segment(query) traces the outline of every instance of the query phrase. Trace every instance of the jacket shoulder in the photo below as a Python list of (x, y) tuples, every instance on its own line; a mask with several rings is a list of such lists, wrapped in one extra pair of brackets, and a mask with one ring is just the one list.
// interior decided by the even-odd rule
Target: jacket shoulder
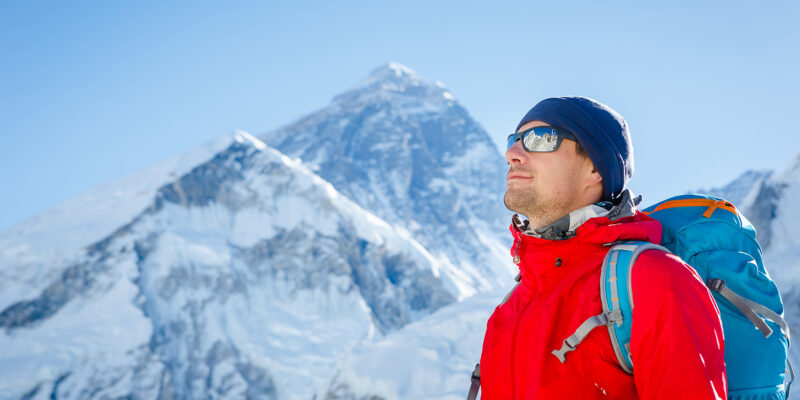
[(655, 281), (660, 285), (669, 284), (679, 284), (683, 283), (698, 284), (705, 286), (701, 278), (696, 271), (679, 257), (673, 254), (655, 249), (643, 251), (637, 259), (633, 271), (632, 281), (644, 281), (645, 286), (652, 286)]

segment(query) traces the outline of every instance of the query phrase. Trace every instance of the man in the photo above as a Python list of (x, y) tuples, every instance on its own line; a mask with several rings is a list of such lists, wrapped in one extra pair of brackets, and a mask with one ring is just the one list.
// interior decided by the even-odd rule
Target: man
[[(520, 268), (519, 284), (488, 319), (480, 365), (481, 399), (726, 399), (726, 386), (722, 328), (716, 303), (696, 272), (677, 257), (659, 250), (643, 251), (632, 268), (631, 287), (634, 304), (630, 351), (635, 373), (627, 374), (618, 363), (607, 329), (593, 329), (572, 352), (562, 344), (588, 318), (602, 313), (600, 290), (600, 266), (611, 244), (625, 239), (660, 243), (662, 225), (635, 209), (638, 202), (625, 187), (633, 172), (633, 150), (626, 122), (617, 112), (595, 100), (581, 97), (547, 98), (533, 107), (521, 120), (514, 135), (509, 136), (506, 158), (509, 165), (505, 206), (527, 217), (527, 222), (514, 215), (510, 229), (515, 240), (510, 253)], [(553, 350), (565, 350), (563, 363)]]

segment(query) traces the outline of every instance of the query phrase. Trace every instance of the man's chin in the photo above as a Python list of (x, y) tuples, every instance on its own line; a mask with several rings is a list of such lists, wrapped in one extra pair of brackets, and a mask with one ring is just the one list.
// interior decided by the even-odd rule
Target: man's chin
[(508, 191), (504, 196), (504, 206), (511, 211), (525, 215), (524, 214), (526, 213), (522, 210), (525, 208), (523, 204), (524, 200), (519, 198), (519, 194)]

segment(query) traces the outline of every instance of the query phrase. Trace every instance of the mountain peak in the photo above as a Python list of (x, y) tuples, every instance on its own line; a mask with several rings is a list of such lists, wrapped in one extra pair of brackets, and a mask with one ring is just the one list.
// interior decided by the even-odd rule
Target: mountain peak
[(416, 81), (418, 85), (421, 81), (414, 70), (402, 64), (392, 61), (375, 69), (359, 82), (358, 86), (361, 87), (370, 86), (378, 82), (384, 83), (407, 84), (413, 85)]
[(260, 150), (266, 149), (267, 147), (261, 140), (253, 136), (247, 132), (242, 130), (235, 130), (231, 137), (233, 143), (233, 141), (247, 145), (252, 146)]
[(421, 79), (414, 70), (402, 64), (395, 62), (389, 62), (373, 70), (356, 85), (349, 90), (333, 98), (337, 105), (351, 104), (365, 104), (372, 103), (376, 100), (381, 101), (389, 101), (395, 105), (404, 104), (408, 109), (429, 110), (442, 110), (453, 105), (456, 99), (445, 87), (443, 83), (439, 81), (433, 83)]

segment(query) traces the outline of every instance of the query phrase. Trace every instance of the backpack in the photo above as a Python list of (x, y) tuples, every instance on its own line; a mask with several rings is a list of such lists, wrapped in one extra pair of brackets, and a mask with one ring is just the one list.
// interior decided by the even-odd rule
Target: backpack
[[(632, 313), (630, 287), (628, 277), (638, 255), (645, 250), (656, 249), (677, 255), (693, 268), (707, 284), (720, 311), (725, 340), (725, 358), (729, 400), (787, 399), (794, 376), (788, 357), (790, 338), (789, 328), (782, 317), (783, 306), (779, 291), (763, 265), (762, 252), (752, 225), (731, 203), (716, 197), (697, 195), (683, 195), (670, 198), (647, 208), (642, 211), (662, 224), (662, 245), (645, 242), (631, 241), (615, 244), (607, 253), (601, 269), (601, 297), (604, 313), (589, 318), (579, 326), (573, 334), (563, 341), (561, 348), (552, 352), (562, 363), (566, 361), (566, 353), (574, 349), (595, 327), (607, 326), (618, 362), (622, 369), (632, 375), (633, 367), (630, 355), (630, 341)], [(475, 400), (480, 386), (479, 366), (475, 365), (468, 399)]]
[(638, 255), (645, 250), (656, 249), (673, 253), (694, 268), (710, 289), (720, 311), (725, 341), (725, 357), (729, 399), (786, 399), (794, 376), (788, 359), (789, 329), (782, 317), (783, 307), (779, 291), (763, 265), (761, 248), (756, 240), (755, 230), (748, 220), (738, 212), (732, 204), (719, 198), (699, 195), (683, 195), (670, 198), (645, 209), (643, 213), (661, 222), (663, 230), (661, 246), (652, 243), (631, 241), (615, 244), (606, 255), (601, 272), (601, 295), (603, 313), (588, 319), (578, 327), (574, 334), (565, 339), (561, 348), (552, 352), (563, 364), (567, 353), (575, 348), (592, 329), (606, 325), (620, 366), (631, 375), (634, 368), (630, 355), (630, 342), (632, 311), (629, 275)]

